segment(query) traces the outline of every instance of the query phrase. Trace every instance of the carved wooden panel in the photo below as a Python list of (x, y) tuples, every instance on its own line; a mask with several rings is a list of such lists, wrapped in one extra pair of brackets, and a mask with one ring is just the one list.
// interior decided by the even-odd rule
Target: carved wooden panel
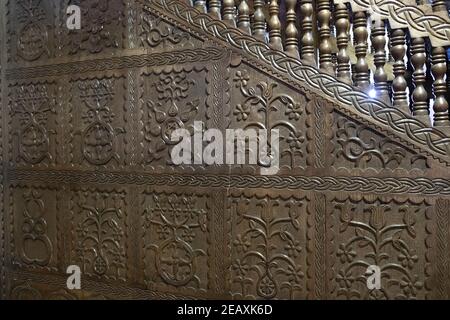
[(127, 218), (128, 212), (126, 191), (122, 189), (96, 188), (84, 188), (80, 187), (70, 189), (70, 226), (72, 242), (70, 246), (70, 264), (80, 266), (83, 273), (87, 276), (101, 279), (126, 280), (127, 267), (126, 262), (127, 249), (129, 244), (127, 240), (129, 235), (127, 228)]
[[(18, 299), (176, 299), (180, 298), (263, 299), (448, 299), (450, 294), (449, 251), (450, 178), (445, 155), (446, 141), (440, 134), (400, 117), (398, 108), (382, 108), (345, 84), (335, 83), (310, 66), (298, 63), (248, 36), (186, 8), (179, 1), (159, 0), (69, 1), (17, 0), (2, 2), (1, 53), (0, 190), (0, 297)], [(174, 165), (169, 154), (174, 145), (169, 136), (180, 127), (192, 131), (195, 120), (203, 123), (203, 130), (216, 129), (223, 133), (228, 129), (280, 130), (280, 171), (273, 175), (263, 175), (261, 169), (268, 164)], [(82, 9), (82, 30), (68, 30), (65, 26), (65, 10), (68, 4), (79, 4)], [(79, 265), (82, 272), (82, 290), (68, 290), (65, 271), (69, 265)], [(381, 267), (381, 290), (368, 290), (366, 270), (371, 264)]]
[(21, 268), (28, 268), (38, 270), (57, 271), (57, 264), (58, 260), (57, 253), (58, 241), (60, 241), (58, 233), (58, 209), (59, 199), (57, 189), (53, 187), (19, 185), (12, 186), (10, 200), (12, 204), (10, 216), (11, 220), (12, 235), (11, 250), (13, 250), (13, 264)]
[[(330, 277), (330, 293), (333, 297), (350, 299), (354, 298), (365, 299), (419, 299), (430, 298), (429, 273), (431, 256), (427, 250), (431, 245), (431, 239), (434, 235), (432, 229), (432, 214), (431, 205), (426, 200), (413, 198), (407, 199), (370, 196), (365, 197), (339, 194), (330, 201), (329, 211), (332, 239), (331, 245), (329, 249), (331, 260), (329, 273)], [(381, 290), (369, 290), (367, 286), (365, 272), (370, 265), (377, 265), (381, 271)]]
[(162, 192), (147, 190), (143, 194), (142, 209), (143, 229), (144, 229), (142, 242), (143, 258), (145, 266), (144, 275), (144, 281), (148, 288), (159, 291), (192, 292), (205, 292), (209, 287), (208, 282), (210, 259), (212, 242), (210, 229), (212, 225), (212, 204), (209, 195), (187, 192)]
[(306, 283), (307, 277), (306, 273), (308, 269), (306, 256), (307, 250), (306, 234), (307, 230), (307, 214), (308, 198), (297, 194), (293, 195), (255, 193), (234, 191), (229, 195), (228, 204), (229, 216), (231, 217), (230, 226), (231, 263), (229, 279), (232, 297), (238, 299), (269, 299), (273, 298), (284, 299), (301, 299), (306, 297), (307, 287)]

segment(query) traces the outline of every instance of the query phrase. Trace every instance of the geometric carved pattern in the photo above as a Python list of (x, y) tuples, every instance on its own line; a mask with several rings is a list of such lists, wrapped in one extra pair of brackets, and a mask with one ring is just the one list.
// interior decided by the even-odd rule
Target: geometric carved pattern
[(107, 279), (121, 280), (125, 280), (126, 270), (126, 254), (127, 243), (126, 237), (127, 233), (126, 226), (127, 211), (126, 204), (126, 192), (118, 190), (81, 188), (71, 190), (71, 229), (73, 236), (73, 240), (71, 254), (71, 264), (76, 264), (80, 266), (83, 274), (96, 277), (103, 277)]
[(233, 194), (229, 201), (229, 208), (232, 219), (231, 226), (231, 251), (230, 284), (233, 297), (239, 299), (268, 299), (272, 298), (291, 299), (300, 299), (305, 297), (306, 285), (306, 199), (292, 196), (270, 196), (250, 195), (244, 194)]
[(205, 291), (207, 287), (207, 257), (209, 238), (208, 240), (209, 196), (186, 193), (144, 192), (143, 198), (145, 281), (148, 288), (152, 290), (172, 291), (186, 290)]

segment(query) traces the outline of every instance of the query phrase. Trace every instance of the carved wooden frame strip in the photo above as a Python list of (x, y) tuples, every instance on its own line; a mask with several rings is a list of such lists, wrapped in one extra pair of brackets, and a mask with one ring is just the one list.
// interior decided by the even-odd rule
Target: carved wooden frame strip
[(94, 72), (110, 70), (125, 69), (165, 65), (170, 65), (184, 63), (190, 63), (204, 61), (221, 60), (228, 54), (225, 50), (213, 47), (199, 49), (185, 49), (181, 51), (174, 51), (170, 52), (136, 55), (103, 59), (97, 59), (85, 61), (33, 67), (6, 70), (6, 80), (25, 79), (39, 77), (47, 77), (58, 76), (68, 74), (76, 74), (88, 72)]
[(81, 183), (139, 185), (158, 185), (177, 186), (206, 187), (218, 188), (224, 186), (238, 188), (259, 188), (292, 189), (324, 191), (357, 191), (365, 193), (377, 193), (435, 195), (450, 195), (450, 180), (441, 178), (432, 179), (428, 178), (397, 178), (357, 177), (283, 176), (268, 176), (213, 174), (164, 174), (109, 172), (64, 170), (54, 170), (40, 171), (25, 169), (8, 169), (7, 174), (7, 179), (12, 182), (26, 181), (31, 182), (64, 183), (62, 184)]

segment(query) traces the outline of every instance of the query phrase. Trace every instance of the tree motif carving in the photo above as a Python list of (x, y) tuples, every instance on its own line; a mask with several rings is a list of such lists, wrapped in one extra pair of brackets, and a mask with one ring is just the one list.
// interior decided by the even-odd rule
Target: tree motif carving
[[(339, 221), (339, 233), (345, 236), (336, 251), (336, 259), (340, 262), (339, 267), (334, 275), (337, 286), (337, 296), (349, 299), (355, 298), (372, 299), (414, 299), (419, 297), (424, 286), (424, 282), (418, 273), (421, 263), (416, 242), (418, 235), (416, 228), (417, 218), (424, 213), (422, 208), (404, 203), (394, 206), (390, 204), (374, 203), (362, 209), (356, 204), (351, 201), (335, 201), (334, 209)], [(369, 290), (366, 283), (368, 274), (366, 272), (370, 265), (379, 266), (381, 274), (381, 288)]]
[(113, 127), (113, 121), (116, 117), (110, 105), (115, 94), (115, 87), (113, 79), (95, 79), (93, 80), (87, 80), (78, 82), (78, 88), (80, 92), (80, 98), (86, 108), (82, 114), (82, 120), (85, 126), (84, 130), (77, 133), (81, 135), (81, 146), (82, 154), (85, 160), (94, 165), (104, 165), (108, 163), (113, 159), (119, 162), (121, 158), (117, 152), (116, 139), (118, 135), (125, 133), (125, 129), (120, 127)]
[[(276, 89), (279, 85), (273, 82), (259, 81), (254, 87), (250, 86), (250, 76), (246, 70), (242, 71), (237, 71), (233, 80), (243, 98), (240, 103), (236, 105), (233, 114), (238, 125), (244, 129), (263, 129), (267, 130), (267, 138), (270, 152), (271, 130), (278, 129), (280, 132), (280, 150), (281, 164), (283, 164), (283, 157), (287, 156), (289, 159), (288, 163), (291, 168), (299, 165), (296, 162), (296, 157), (304, 157), (303, 146), (306, 139), (304, 134), (297, 122), (304, 116), (307, 98), (300, 94), (296, 100), (282, 91), (279, 93)], [(258, 165), (265, 165), (263, 162)]]
[(175, 130), (187, 127), (189, 129), (188, 125), (198, 112), (200, 103), (199, 99), (191, 96), (192, 90), (197, 84), (195, 80), (191, 79), (185, 71), (167, 73), (160, 74), (157, 82), (152, 85), (156, 92), (157, 101), (153, 100), (147, 100), (147, 121), (145, 127), (144, 139), (150, 144), (146, 154), (146, 162), (150, 163), (161, 159), (165, 153), (167, 147), (179, 143), (179, 141), (171, 141), (171, 135)]
[(83, 272), (90, 275), (110, 277), (116, 279), (124, 279), (125, 275), (125, 232), (124, 228), (125, 214), (124, 210), (125, 198), (125, 193), (121, 192), (113, 192), (86, 190), (78, 190), (74, 204), (76, 207), (73, 215), (74, 223), (74, 230), (76, 233), (76, 239), (74, 251), (75, 256), (74, 259), (79, 262)]
[(232, 234), (232, 253), (231, 276), (233, 295), (238, 298), (286, 298), (293, 299), (301, 297), (304, 287), (305, 270), (301, 262), (305, 253), (305, 244), (300, 242), (299, 233), (303, 231), (301, 226), (303, 201), (291, 198), (287, 200), (272, 199), (267, 197), (261, 199), (240, 197), (232, 199), (232, 214), (237, 216), (233, 226), (236, 230)]
[(123, 15), (125, 11), (124, 5), (124, 1), (118, 0), (107, 1), (89, 0), (69, 0), (67, 5), (77, 5), (81, 7), (82, 22), (80, 30), (69, 30), (65, 40), (69, 50), (69, 54), (76, 54), (80, 51), (86, 51), (93, 54), (98, 53), (108, 48), (117, 48), (120, 46)]
[(57, 133), (53, 130), (47, 128), (50, 113), (56, 114), (55, 105), (55, 99), (50, 92), (48, 85), (44, 84), (19, 85), (12, 88), (11, 118), (17, 118), (19, 125), (19, 130), (14, 133), (17, 137), (18, 141), (18, 161), (22, 160), (30, 164), (37, 164), (46, 159), (52, 160), (52, 156), (49, 151), (50, 143), (49, 135)]
[(46, 22), (47, 17), (44, 9), (41, 4), (43, 0), (19, 0), (17, 3), (18, 12), (17, 17), (20, 24), (17, 34), (17, 54), (23, 59), (29, 61), (34, 61), (39, 59), (45, 54), (49, 55), (48, 43), (49, 39), (48, 28)]
[(202, 277), (205, 269), (201, 264), (201, 258), (206, 256), (205, 239), (208, 229), (207, 205), (205, 197), (185, 194), (180, 195), (160, 193), (145, 194), (145, 208), (144, 212), (145, 226), (145, 233), (149, 235), (151, 241), (144, 246), (147, 256), (150, 250), (153, 258), (146, 268), (146, 282), (151, 287), (155, 286), (160, 278), (165, 283), (174, 287), (186, 286), (200, 289), (205, 286), (205, 281)]

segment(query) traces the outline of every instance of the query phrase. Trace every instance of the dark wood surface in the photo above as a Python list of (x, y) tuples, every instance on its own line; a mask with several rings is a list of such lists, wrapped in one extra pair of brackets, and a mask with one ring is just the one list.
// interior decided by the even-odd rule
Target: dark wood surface
[[(83, 1), (82, 31), (67, 31), (64, 22), (66, 2), (53, 0), (31, 1), (1, 1), (2, 34), (1, 79), (2, 187), (0, 230), (0, 296), (5, 299), (164, 299), (187, 298), (260, 299), (399, 299), (447, 299), (450, 292), (449, 247), (450, 180), (448, 155), (435, 149), (437, 137), (418, 141), (420, 136), (399, 130), (392, 122), (383, 123), (350, 107), (311, 85), (262, 62), (236, 46), (214, 37), (168, 11), (163, 16), (159, 1), (92, 1)], [(166, 136), (174, 126), (190, 127), (194, 121), (202, 121), (206, 128), (237, 129), (251, 125), (269, 129), (280, 126), (281, 171), (275, 176), (261, 176), (259, 166), (171, 166)], [(71, 264), (82, 268), (82, 291), (66, 289), (66, 269)], [(382, 290), (367, 290), (365, 270), (372, 264), (382, 268)], [(259, 100), (258, 106), (244, 103), (250, 99)]]

